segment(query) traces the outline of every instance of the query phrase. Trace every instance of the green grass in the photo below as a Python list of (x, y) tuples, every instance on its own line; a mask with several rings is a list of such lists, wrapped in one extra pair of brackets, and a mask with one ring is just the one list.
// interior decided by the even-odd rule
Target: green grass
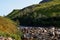
[(11, 37), (15, 39), (16, 40), (21, 40), (20, 37), (20, 33), (18, 29), (17, 28), (16, 23), (15, 23), (9, 19), (4, 17), (0, 17), (0, 35), (6, 37)]
[[(59, 25), (60, 26), (59, 24), (60, 24), (60, 23), (57, 22), (60, 20), (59, 18), (60, 18), (60, 0), (53, 0), (49, 2), (41, 3), (41, 4), (34, 4), (34, 5), (29, 6), (19, 10), (18, 10), (18, 12), (14, 12), (14, 11), (12, 11), (13, 13), (10, 13), (10, 16), (8, 14), (7, 17), (11, 18), (13, 20), (16, 21), (17, 23), (19, 22), (19, 24), (22, 24), (22, 25), (42, 25), (42, 24), (45, 25), (45, 24), (47, 25), (48, 24), (50, 25), (50, 24), (54, 26), (54, 25)], [(50, 22), (49, 20), (51, 20)], [(52, 20), (53, 22), (51, 22)], [(18, 20), (18, 22), (17, 21)], [(51, 19), (50, 19), (51, 18)], [(58, 19), (57, 18), (58, 18)], [(48, 20), (47, 19), (48, 19)], [(59, 20), (58, 19), (59, 19)], [(47, 21), (46, 20), (47, 20)], [(54, 20), (54, 21), (53, 20)], [(56, 22), (55, 21), (56, 21)], [(55, 22), (55, 23), (54, 22)]]

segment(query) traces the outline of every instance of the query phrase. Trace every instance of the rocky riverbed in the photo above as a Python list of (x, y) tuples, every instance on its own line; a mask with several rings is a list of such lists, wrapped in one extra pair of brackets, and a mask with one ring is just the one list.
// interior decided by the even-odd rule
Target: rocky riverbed
[(23, 39), (21, 40), (60, 40), (60, 28), (50, 27), (49, 28), (43, 27), (22, 27), (20, 28), (23, 34), (21, 38)]

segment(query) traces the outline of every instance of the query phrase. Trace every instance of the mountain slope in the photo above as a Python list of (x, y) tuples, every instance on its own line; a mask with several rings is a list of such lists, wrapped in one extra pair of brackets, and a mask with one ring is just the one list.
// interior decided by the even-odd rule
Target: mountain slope
[[(53, 0), (49, 2), (41, 3), (41, 4), (35, 4), (22, 9), (14, 10), (9, 15), (6, 15), (13, 20), (19, 23), (20, 25), (24, 25), (24, 26), (60, 26), (60, 19), (59, 19), (60, 18), (60, 1), (59, 0)], [(59, 19), (59, 20), (58, 19)]]
[(15, 39), (16, 40), (20, 40), (20, 36), (17, 35), (19, 35), (18, 32), (19, 32), (17, 28), (15, 23), (9, 19), (4, 17), (0, 17), (0, 36), (9, 37), (11, 37)]
[(39, 4), (43, 3), (53, 1), (51, 0), (42, 0)]

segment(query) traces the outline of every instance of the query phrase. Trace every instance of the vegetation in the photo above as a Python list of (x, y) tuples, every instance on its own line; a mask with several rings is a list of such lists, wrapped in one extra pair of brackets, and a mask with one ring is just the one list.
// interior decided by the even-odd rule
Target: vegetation
[(53, 1), (51, 0), (42, 0), (39, 4), (43, 3)]
[[(21, 40), (20, 37), (20, 33), (18, 29), (17, 28), (15, 23), (9, 19), (4, 17), (0, 17), (0, 36), (9, 37), (11, 37), (15, 39), (16, 40)], [(19, 33), (18, 34), (18, 32), (19, 32)]]
[(51, 0), (50, 2), (46, 2), (39, 4), (35, 4), (27, 7), (19, 10), (19, 8), (17, 12), (16, 8), (14, 12), (14, 10), (9, 14), (6, 16), (17, 22), (18, 23), (20, 24), (18, 25), (31, 26), (60, 26), (60, 1), (58, 0)]

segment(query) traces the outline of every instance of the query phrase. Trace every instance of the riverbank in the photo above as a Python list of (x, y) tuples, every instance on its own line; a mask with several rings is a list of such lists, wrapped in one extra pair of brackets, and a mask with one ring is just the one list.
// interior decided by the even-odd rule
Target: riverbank
[(21, 38), (23, 39), (21, 40), (60, 40), (60, 28), (51, 27), (47, 28), (43, 27), (22, 27), (20, 28), (23, 34)]

